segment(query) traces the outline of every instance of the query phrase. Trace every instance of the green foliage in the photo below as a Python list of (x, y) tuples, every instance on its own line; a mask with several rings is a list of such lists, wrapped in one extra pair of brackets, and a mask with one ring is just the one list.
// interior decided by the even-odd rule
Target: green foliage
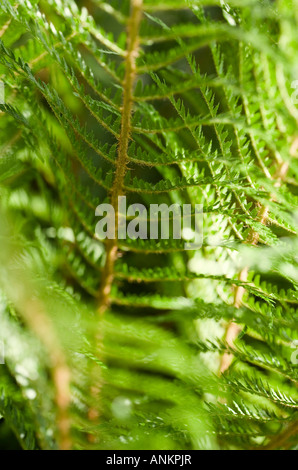
[[(6, 427), (0, 427), (0, 441), (12, 430), (24, 449), (209, 449), (295, 448), (297, 443), (298, 380), (295, 347), (298, 338), (297, 193), (298, 109), (291, 97), (293, 81), (297, 80), (298, 0), (146, 0), (104, 1), (76, 2), (72, 0), (0, 0), (0, 80), (5, 83), (5, 104), (0, 104), (0, 208), (1, 212), (0, 285), (0, 339), (4, 342), (5, 364), (0, 364), (0, 412)], [(199, 251), (184, 251), (184, 240), (117, 240), (113, 243), (95, 238), (95, 208), (102, 202), (114, 202), (124, 193), (131, 204), (204, 204), (204, 241)], [(241, 331), (232, 345), (225, 336), (233, 321)], [(221, 365), (226, 352), (232, 353), (232, 362), (221, 375)], [(234, 299), (240, 293), (240, 306)]]

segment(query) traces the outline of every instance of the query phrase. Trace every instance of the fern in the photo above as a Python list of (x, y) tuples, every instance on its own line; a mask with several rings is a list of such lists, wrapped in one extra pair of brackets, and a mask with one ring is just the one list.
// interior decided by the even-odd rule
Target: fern
[[(0, 166), (1, 215), (0, 286), (0, 337), (5, 353), (5, 364), (0, 365), (0, 429), (11, 429), (23, 449), (294, 449), (297, 445), (297, 305), (298, 301), (297, 240), (298, 109), (292, 95), (296, 71), (298, 0), (261, 1), (177, 0), (94, 1), (80, 8), (74, 0), (0, 0), (0, 79), (5, 85), (5, 101), (0, 106), (1, 153)], [(121, 210), (118, 197), (125, 195), (129, 204), (190, 204), (193, 220), (196, 204), (203, 204), (204, 233), (202, 247), (185, 251), (185, 240), (121, 239), (117, 231)], [(115, 210), (116, 238), (104, 240), (95, 235), (97, 205), (109, 202)]]

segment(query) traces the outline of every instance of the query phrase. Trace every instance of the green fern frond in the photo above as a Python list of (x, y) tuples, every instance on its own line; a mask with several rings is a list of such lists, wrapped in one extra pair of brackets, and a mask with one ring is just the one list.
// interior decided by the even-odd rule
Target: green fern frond
[[(5, 364), (0, 364), (0, 415), (23, 449), (294, 449), (297, 444), (297, 285), (297, 187), (298, 111), (296, 97), (298, 1), (234, 0), (141, 0), (77, 2), (73, 0), (0, 0), (0, 148), (1, 243), (0, 256), (0, 350), (4, 344)], [(148, 230), (152, 222), (151, 205), (188, 205), (190, 222), (196, 221), (196, 204), (202, 207), (201, 221), (204, 226), (200, 245), (187, 249), (188, 233), (176, 240), (171, 229), (167, 238), (120, 237), (117, 223), (123, 215), (118, 200), (126, 195), (128, 205), (142, 204), (146, 210), (141, 219)], [(105, 238), (96, 233), (98, 205), (110, 203), (115, 213), (115, 238)], [(175, 223), (174, 212), (167, 221)]]

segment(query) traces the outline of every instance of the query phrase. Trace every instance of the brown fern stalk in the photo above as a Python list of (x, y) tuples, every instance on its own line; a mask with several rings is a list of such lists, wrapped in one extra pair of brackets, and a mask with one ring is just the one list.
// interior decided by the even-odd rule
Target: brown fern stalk
[[(127, 168), (127, 153), (132, 130), (133, 96), (134, 86), (137, 74), (136, 60), (139, 52), (139, 32), (142, 16), (142, 12), (143, 0), (131, 0), (131, 14), (128, 25), (127, 34), (127, 50), (125, 54), (125, 75), (123, 83), (123, 102), (121, 110), (121, 130), (118, 145), (118, 154), (114, 182), (111, 190), (110, 201), (115, 211), (115, 226), (114, 239), (107, 240), (106, 249), (106, 259), (102, 274), (102, 280), (98, 296), (98, 312), (101, 317), (110, 305), (110, 295), (112, 286), (114, 279), (114, 267), (118, 254), (118, 223), (119, 215), (118, 198), (124, 194), (123, 186)], [(97, 370), (94, 384), (91, 388), (91, 395), (97, 399), (101, 392), (101, 381)], [(97, 408), (90, 408), (88, 414), (89, 420), (96, 421), (99, 417), (99, 413)], [(102, 333), (97, 333), (96, 340), (99, 345), (103, 342)], [(89, 434), (88, 439), (93, 444), (96, 440), (94, 436)]]
[(291, 439), (293, 438), (297, 438), (298, 430), (298, 420), (296, 420), (293, 422), (285, 428), (282, 432), (278, 434), (273, 438), (271, 440), (266, 446), (260, 448), (262, 449), (259, 450), (277, 450), (283, 448), (281, 449), (288, 450), (291, 446)]
[(102, 275), (102, 281), (99, 293), (99, 297), (98, 310), (100, 314), (104, 313), (110, 305), (110, 297), (111, 289), (114, 278), (114, 267), (118, 252), (118, 241), (117, 243), (119, 213), (118, 198), (124, 194), (123, 187), (125, 177), (127, 169), (127, 152), (132, 130), (133, 94), (134, 85), (137, 73), (136, 69), (136, 61), (139, 51), (139, 32), (142, 15), (143, 0), (131, 0), (131, 14), (128, 26), (127, 41), (127, 51), (125, 57), (125, 76), (123, 84), (123, 103), (121, 111), (122, 116), (121, 123), (121, 131), (119, 139), (118, 152), (118, 156), (116, 164), (116, 171), (114, 181), (111, 192), (111, 203), (115, 210), (115, 235), (114, 239), (108, 240), (106, 251), (106, 260)]
[(60, 450), (70, 450), (72, 446), (71, 431), (71, 422), (69, 413), (69, 409), (71, 401), (70, 385), (71, 379), (71, 374), (64, 354), (57, 338), (52, 324), (45, 311), (41, 301), (36, 298), (28, 298), (27, 293), (32, 290), (32, 286), (27, 284), (23, 290), (19, 289), (17, 298), (12, 291), (12, 296), (19, 311), (28, 325), (35, 333), (45, 347), (48, 353), (50, 361), (50, 373), (53, 381), (54, 391), (54, 397), (57, 411), (56, 416), (58, 432), (57, 441)]
[[(241, 327), (232, 321), (227, 327), (225, 339), (228, 346), (232, 349), (234, 348), (234, 343), (236, 339), (241, 331)], [(288, 162), (281, 162), (273, 178), (276, 180), (275, 187), (279, 187), (286, 176), (288, 169)], [(228, 370), (233, 360), (233, 354), (229, 352), (225, 352), (221, 359), (220, 370), (221, 374)], [(242, 306), (243, 297), (246, 289), (241, 286), (237, 286), (235, 289), (234, 300), (233, 306), (238, 309)], [(262, 206), (259, 211), (257, 219), (261, 224), (266, 225), (268, 221), (269, 213), (268, 207)], [(259, 234), (252, 229), (246, 241), (247, 245), (256, 246), (259, 242)], [(247, 281), (249, 270), (247, 266), (239, 273), (239, 280), (243, 282)], [(298, 139), (295, 139), (290, 150), (290, 156), (295, 156), (297, 144)], [(275, 197), (271, 196), (271, 201), (273, 201)]]

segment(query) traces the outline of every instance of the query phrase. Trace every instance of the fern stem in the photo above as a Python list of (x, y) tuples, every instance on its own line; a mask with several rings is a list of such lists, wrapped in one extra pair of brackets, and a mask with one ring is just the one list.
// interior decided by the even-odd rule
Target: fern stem
[(0, 31), (0, 38), (4, 35), (9, 26), (11, 22), (11, 19), (9, 19), (4, 25)]
[(287, 449), (291, 446), (290, 441), (292, 437), (296, 437), (297, 439), (298, 425), (298, 421), (296, 420), (288, 426), (286, 428), (283, 432), (280, 433), (272, 439), (270, 443), (260, 449), (263, 450), (277, 450), (281, 448)]
[[(241, 327), (233, 322), (230, 322), (226, 331), (226, 341), (229, 347), (233, 349), (234, 347), (234, 342), (241, 331)], [(282, 162), (279, 166), (274, 177), (276, 180), (275, 186), (279, 187), (286, 176), (289, 166), (287, 162)], [(245, 293), (245, 288), (241, 286), (237, 286), (235, 289), (234, 300), (234, 307), (238, 309), (242, 306), (243, 297)], [(224, 373), (230, 366), (234, 356), (229, 352), (225, 352), (222, 358), (220, 366), (220, 373)], [(261, 224), (266, 225), (268, 221), (269, 213), (268, 207), (262, 206), (259, 211), (257, 219)], [(251, 230), (246, 241), (250, 246), (256, 246), (259, 242), (259, 233)], [(247, 281), (249, 269), (246, 266), (240, 273), (239, 280), (245, 282)], [(295, 139), (290, 150), (290, 156), (294, 155), (297, 143), (297, 139)], [(273, 201), (274, 197), (270, 200)]]
[(102, 315), (109, 306), (111, 289), (114, 278), (114, 267), (118, 252), (118, 247), (117, 236), (119, 212), (118, 203), (118, 197), (124, 194), (124, 181), (127, 169), (127, 152), (132, 130), (133, 93), (135, 80), (137, 75), (136, 66), (136, 60), (138, 56), (139, 46), (139, 32), (142, 15), (142, 0), (131, 0), (131, 16), (129, 20), (128, 27), (127, 52), (125, 62), (125, 76), (123, 84), (124, 88), (123, 95), (123, 103), (121, 117), (121, 130), (119, 138), (118, 155), (116, 166), (115, 178), (111, 192), (111, 203), (115, 210), (115, 238), (107, 242), (106, 260), (103, 272), (102, 282), (99, 294), (99, 303), (98, 310)]
[[(233, 349), (234, 342), (239, 334), (241, 330), (240, 326), (232, 322), (228, 326), (226, 333), (226, 341), (229, 347)], [(235, 290), (234, 301), (234, 308), (241, 308), (243, 297), (246, 289), (238, 285)], [(274, 177), (277, 179), (276, 186), (280, 186), (281, 182), (285, 177), (288, 169), (288, 165), (282, 162)], [(223, 355), (220, 367), (220, 372), (223, 373), (230, 367), (233, 357), (233, 355), (227, 352)], [(268, 222), (269, 215), (269, 211), (267, 207), (261, 207), (257, 218), (260, 223), (264, 225)], [(255, 246), (259, 243), (259, 234), (252, 229), (245, 243)], [(240, 61), (239, 65), (240, 73), (240, 80), (243, 85), (243, 52), (242, 43), (239, 44), (239, 55)], [(265, 169), (262, 161), (259, 156), (254, 140), (254, 136), (250, 135), (251, 141), (257, 158), (263, 170)], [(248, 269), (246, 266), (241, 272), (239, 276), (239, 280), (245, 282), (247, 281), (248, 273)], [(249, 122), (250, 124), (250, 117), (246, 95), (243, 95), (244, 108)], [(266, 168), (265, 174), (270, 180), (271, 178), (270, 172)], [(293, 145), (289, 153), (293, 155)]]
[[(50, 371), (53, 381), (55, 398), (58, 434), (58, 445), (60, 450), (70, 450), (72, 445), (70, 434), (71, 424), (69, 414), (69, 408), (71, 400), (70, 389), (70, 379), (71, 381), (70, 371), (61, 347), (57, 339), (55, 332), (49, 319), (44, 311), (42, 303), (37, 299), (27, 299), (26, 295), (22, 294), (18, 300), (19, 309), (27, 323), (41, 341), (47, 350), (50, 361)], [(30, 292), (31, 285), (27, 290)]]
[[(111, 290), (115, 275), (114, 268), (118, 253), (118, 243), (117, 239), (118, 231), (118, 220), (119, 216), (118, 197), (124, 194), (124, 181), (127, 169), (127, 152), (132, 130), (131, 122), (133, 106), (133, 97), (134, 85), (136, 77), (136, 60), (138, 56), (139, 44), (139, 31), (142, 15), (142, 0), (131, 0), (131, 15), (128, 23), (127, 40), (127, 49), (125, 57), (125, 76), (123, 84), (123, 104), (121, 110), (121, 130), (118, 139), (118, 154), (116, 164), (115, 176), (111, 192), (110, 200), (115, 212), (115, 239), (107, 240), (106, 247), (106, 259), (101, 278), (102, 280), (98, 295), (98, 313), (102, 316), (109, 307), (111, 302)], [(96, 374), (96, 382), (91, 388), (91, 393), (93, 397), (98, 397), (101, 392), (101, 384), (97, 371)], [(91, 421), (99, 420), (99, 409), (91, 407), (88, 412), (88, 416)], [(92, 435), (88, 435), (88, 441), (95, 444), (96, 438)], [(102, 344), (102, 332), (97, 334), (96, 340)]]

